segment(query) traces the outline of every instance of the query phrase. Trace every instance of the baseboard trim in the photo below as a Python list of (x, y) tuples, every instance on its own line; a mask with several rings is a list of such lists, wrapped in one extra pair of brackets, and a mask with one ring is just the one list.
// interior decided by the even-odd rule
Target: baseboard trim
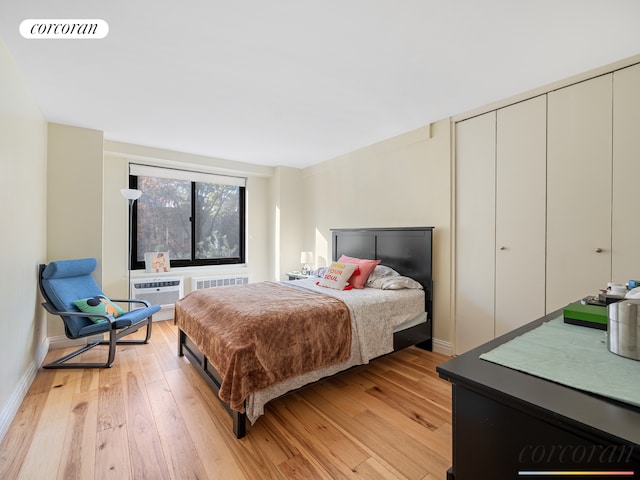
[(39, 347), (36, 353), (36, 357), (29, 365), (7, 403), (0, 412), (0, 441), (3, 440), (25, 397), (36, 376), (38, 370), (42, 364), (49, 349), (49, 339), (46, 337)]
[(437, 353), (443, 354), (449, 356), (453, 356), (453, 351), (452, 344), (449, 342), (434, 338), (432, 341), (432, 350)]

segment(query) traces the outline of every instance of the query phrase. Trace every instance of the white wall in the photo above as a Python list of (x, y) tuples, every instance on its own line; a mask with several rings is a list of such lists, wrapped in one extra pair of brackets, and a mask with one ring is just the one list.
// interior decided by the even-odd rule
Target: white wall
[(304, 224), (303, 244), (307, 250), (313, 250), (317, 259), (316, 266), (321, 266), (331, 258), (331, 228), (434, 226), (433, 254), (434, 302), (434, 347), (444, 352), (450, 347), (451, 335), (450, 313), (451, 303), (450, 273), (451, 253), (450, 249), (451, 191), (451, 131), (449, 119), (437, 123), (401, 135), (305, 169), (303, 173), (303, 195), (297, 200), (304, 200)]
[(0, 440), (4, 435), (33, 379), (47, 348), (45, 319), (37, 284), (37, 265), (46, 261), (46, 232), (47, 224), (46, 205), (47, 183), (47, 124), (4, 44), (0, 38), (0, 193), (2, 233), (0, 237), (0, 302), (2, 309), (0, 321), (0, 366)]

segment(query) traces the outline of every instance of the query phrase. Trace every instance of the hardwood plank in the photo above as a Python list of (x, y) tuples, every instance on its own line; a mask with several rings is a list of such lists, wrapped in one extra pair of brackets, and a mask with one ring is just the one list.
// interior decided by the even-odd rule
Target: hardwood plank
[(246, 479), (251, 480), (255, 478), (266, 479), (284, 479), (272, 458), (288, 458), (298, 452), (296, 446), (283, 439), (271, 426), (270, 422), (259, 422), (251, 428), (251, 434), (240, 440), (236, 439), (232, 432), (230, 418), (226, 411), (208, 387), (203, 383), (196, 386), (196, 391), (203, 400), (206, 412), (210, 415), (211, 420), (220, 428), (219, 432), (223, 441), (227, 443), (232, 456)]
[(30, 446), (25, 456), (23, 465), (18, 478), (28, 480), (38, 478), (55, 478), (63, 453), (63, 442), (73, 406), (73, 397), (77, 373), (58, 369), (40, 417)]
[(157, 480), (170, 478), (168, 467), (163, 454), (158, 433), (146, 392), (141, 386), (140, 379), (135, 372), (127, 371), (125, 382), (125, 399), (131, 464), (134, 478), (141, 479)]
[(421, 377), (418, 381), (410, 383), (410, 388), (407, 388), (408, 382), (408, 378), (396, 371), (388, 371), (382, 375), (373, 370), (368, 370), (367, 375), (375, 375), (376, 380), (382, 378), (393, 388), (398, 388), (407, 391), (429, 403), (450, 414), (451, 409), (451, 405), (447, 403), (451, 395), (451, 385), (446, 381), (436, 377), (432, 379), (427, 376)]
[(99, 405), (98, 409), (97, 430), (101, 431), (109, 429), (118, 428), (126, 425), (126, 409), (124, 400), (123, 385), (119, 366), (115, 366), (109, 369), (101, 369), (99, 373), (99, 392), (98, 399)]
[[(168, 320), (166, 321), (154, 322), (153, 327), (154, 337), (153, 335), (154, 341), (161, 341), (166, 344), (170, 346), (175, 348), (174, 354), (177, 354), (178, 344), (178, 330), (173, 320)], [(158, 335), (154, 334), (158, 331)]]
[(356, 467), (354, 471), (358, 474), (358, 478), (364, 478), (370, 480), (387, 480), (402, 479), (406, 477), (401, 476), (396, 472), (390, 469), (375, 458), (375, 457), (371, 457)]
[(164, 380), (164, 374), (156, 352), (151, 349), (144, 349), (144, 351), (138, 351), (138, 357), (143, 378), (145, 383), (149, 384), (160, 380)]
[(245, 478), (243, 472), (234, 459), (232, 452), (234, 446), (231, 439), (227, 441), (219, 431), (226, 426), (212, 420), (207, 413), (205, 404), (211, 402), (211, 398), (203, 399), (194, 389), (187, 376), (180, 371), (172, 371), (166, 373), (167, 382), (173, 393), (177, 407), (181, 414), (188, 432), (208, 478), (213, 479), (238, 479)]
[(433, 473), (446, 470), (450, 463), (438, 455), (430, 455), (423, 445), (417, 442), (403, 431), (396, 428), (384, 418), (368, 411), (358, 417), (359, 423), (356, 428), (356, 433), (378, 439), (374, 445), (376, 453), (380, 456), (384, 456), (385, 460), (409, 478), (419, 478), (427, 473)]
[(114, 367), (107, 369), (99, 369), (98, 410), (96, 425), (97, 432), (96, 445), (96, 479), (132, 479), (126, 415), (126, 406), (124, 396), (122, 377), (118, 355), (118, 361), (114, 362)]
[[(21, 405), (5, 437), (0, 445), (0, 478), (13, 479), (18, 477), (24, 460), (35, 435), (37, 426), (44, 409), (45, 404), (47, 400), (47, 393), (40, 393), (27, 395)], [(49, 377), (53, 378), (53, 374)]]
[[(358, 404), (357, 395), (364, 395), (360, 389), (351, 387), (351, 395), (348, 388), (342, 388), (338, 394), (330, 387), (315, 385), (311, 387), (318, 395), (304, 397), (317, 409), (327, 413), (353, 440), (358, 442), (384, 463), (386, 467), (399, 473), (402, 478), (418, 478), (422, 471), (405, 453), (398, 449), (400, 445), (396, 438), (391, 438), (388, 434), (395, 433), (399, 429), (393, 428), (386, 433), (383, 428), (374, 432), (362, 422), (372, 413), (365, 409), (353, 416), (345, 413), (342, 409), (336, 408), (335, 401), (342, 402), (347, 398), (350, 403)], [(401, 436), (405, 434), (400, 432)]]
[[(366, 393), (380, 400), (405, 416), (425, 427), (433, 431), (447, 421), (447, 413), (450, 419), (450, 413), (445, 409), (439, 408), (415, 393), (415, 390), (411, 391), (401, 388), (395, 383), (389, 381), (385, 378), (373, 373), (365, 372), (364, 376), (376, 382), (376, 386), (367, 390)], [(427, 404), (429, 408), (425, 408)]]
[[(367, 408), (362, 411), (361, 415), (367, 412), (371, 412), (383, 418), (392, 424), (394, 430), (399, 430), (412, 437), (416, 443), (424, 445), (425, 449), (433, 450), (431, 453), (447, 457), (451, 457), (451, 438), (449, 430), (439, 428), (445, 425), (450, 425), (450, 421), (437, 427), (418, 420), (427, 415), (432, 410), (431, 405), (411, 402), (413, 408), (408, 409), (403, 407), (404, 401), (397, 403), (391, 400), (384, 401), (385, 394), (381, 388), (386, 386), (382, 381), (376, 389), (365, 391), (351, 385), (346, 385), (340, 389), (340, 393), (334, 393), (331, 388), (326, 386), (319, 392), (323, 400), (316, 404), (316, 408), (327, 408), (326, 405), (331, 403), (333, 398), (340, 396), (354, 404), (359, 404)], [(365, 370), (360, 375), (368, 375)]]
[[(317, 470), (313, 478), (321, 478), (340, 479), (357, 478), (354, 474), (354, 467), (369, 458), (370, 454), (363, 449), (343, 432), (341, 428), (330, 419), (316, 410), (302, 398), (293, 399), (288, 397), (286, 402), (280, 402), (269, 410), (269, 415), (263, 420), (271, 422), (291, 442), (295, 442), (302, 456), (309, 458), (308, 464)], [(292, 464), (289, 460), (279, 466)]]
[(175, 401), (168, 386), (164, 380), (146, 384), (151, 404), (152, 411), (165, 459), (172, 478), (181, 480), (206, 478), (206, 474)]
[[(261, 418), (251, 431), (257, 435), (250, 435), (242, 439), (243, 450), (238, 457), (239, 462), (246, 463), (245, 478), (250, 479), (254, 478), (269, 479), (287, 479), (289, 473), (280, 469), (280, 465), (299, 455), (300, 451), (294, 441), (280, 431), (275, 423), (268, 420), (263, 422)], [(325, 478), (320, 476), (316, 478)]]
[[(144, 347), (149, 347), (155, 352), (164, 372), (180, 368), (180, 363), (177, 354), (177, 335), (171, 339), (165, 335), (166, 327), (165, 329), (167, 323), (173, 321), (165, 321), (161, 322), (155, 322), (152, 329), (152, 339), (148, 345), (144, 345)], [(163, 324), (163, 326), (159, 326), (158, 324)]]
[[(349, 386), (342, 388), (338, 394), (330, 388), (315, 386), (318, 397), (306, 396), (307, 400), (314, 404), (317, 409), (329, 411), (337, 418), (337, 422), (347, 431), (365, 444), (377, 455), (409, 478), (420, 478), (418, 475), (425, 472), (419, 468), (432, 468), (422, 461), (413, 461), (414, 457), (428, 456), (441, 457), (443, 453), (449, 459), (451, 439), (440, 432), (435, 433), (421, 425), (417, 424), (397, 410), (356, 387)], [(344, 402), (346, 398), (352, 403), (366, 405), (370, 407), (353, 417), (342, 415), (342, 411), (332, 405), (337, 398)], [(379, 424), (377, 429), (371, 430), (375, 424)], [(422, 449), (420, 454), (417, 454), (418, 449)], [(415, 455), (408, 454), (413, 451)]]
[(84, 369), (82, 372), (80, 381), (77, 384), (79, 392), (97, 391), (99, 387), (99, 369)]
[[(292, 480), (305, 480), (313, 478), (321, 479), (324, 478), (331, 480), (332, 477), (321, 475), (319, 474), (318, 470), (313, 467), (303, 455), (297, 455), (278, 465), (286, 478)], [(332, 478), (338, 478), (337, 476)]]
[[(98, 390), (89, 391), (73, 395), (71, 415), (68, 420), (57, 478), (65, 480), (94, 478), (94, 474), (97, 430), (97, 403)], [(78, 383), (82, 384), (85, 377), (81, 376)]]
[(126, 424), (118, 424), (109, 428), (103, 429), (98, 431), (96, 441), (97, 447), (95, 455), (95, 476), (96, 480), (128, 480), (133, 479), (130, 456), (131, 456), (128, 445), (128, 432)]

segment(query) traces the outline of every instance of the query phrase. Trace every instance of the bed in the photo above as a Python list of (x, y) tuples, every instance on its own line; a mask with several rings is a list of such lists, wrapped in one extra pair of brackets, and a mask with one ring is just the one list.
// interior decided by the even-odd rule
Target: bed
[[(194, 292), (177, 302), (175, 320), (179, 330), (178, 356), (185, 356), (219, 397), (233, 418), (233, 430), (237, 438), (243, 437), (247, 430), (247, 420), (253, 423), (263, 414), (266, 403), (289, 392), (357, 365), (364, 364), (377, 357), (413, 345), (432, 350), (432, 227), (404, 228), (332, 229), (332, 261), (337, 261), (343, 255), (363, 259), (379, 260), (380, 264), (419, 283), (423, 289), (384, 290), (372, 288), (340, 290), (316, 286), (318, 278), (280, 282), (265, 282), (233, 287), (218, 287), (208, 292)], [(245, 348), (247, 339), (252, 340), (265, 337), (266, 345), (259, 350)], [(230, 345), (244, 345), (222, 360), (220, 353)], [(245, 310), (225, 309), (216, 302), (228, 301), (232, 305), (241, 305)], [(266, 369), (262, 360), (267, 357), (273, 362)], [(321, 309), (330, 309), (330, 315), (320, 314)], [(231, 332), (230, 323), (237, 327)]]

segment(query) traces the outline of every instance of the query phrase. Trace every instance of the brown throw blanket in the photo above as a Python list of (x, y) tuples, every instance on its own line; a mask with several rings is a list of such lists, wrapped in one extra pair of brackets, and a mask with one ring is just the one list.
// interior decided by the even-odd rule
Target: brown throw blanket
[(263, 282), (239, 286), (219, 287), (192, 292), (175, 304), (175, 322), (203, 352), (223, 379), (218, 396), (229, 404), (232, 409), (243, 412), (245, 398), (250, 394), (291, 377), (345, 361), (349, 358), (352, 332), (349, 309), (342, 301), (330, 296), (290, 287), (273, 282)]

